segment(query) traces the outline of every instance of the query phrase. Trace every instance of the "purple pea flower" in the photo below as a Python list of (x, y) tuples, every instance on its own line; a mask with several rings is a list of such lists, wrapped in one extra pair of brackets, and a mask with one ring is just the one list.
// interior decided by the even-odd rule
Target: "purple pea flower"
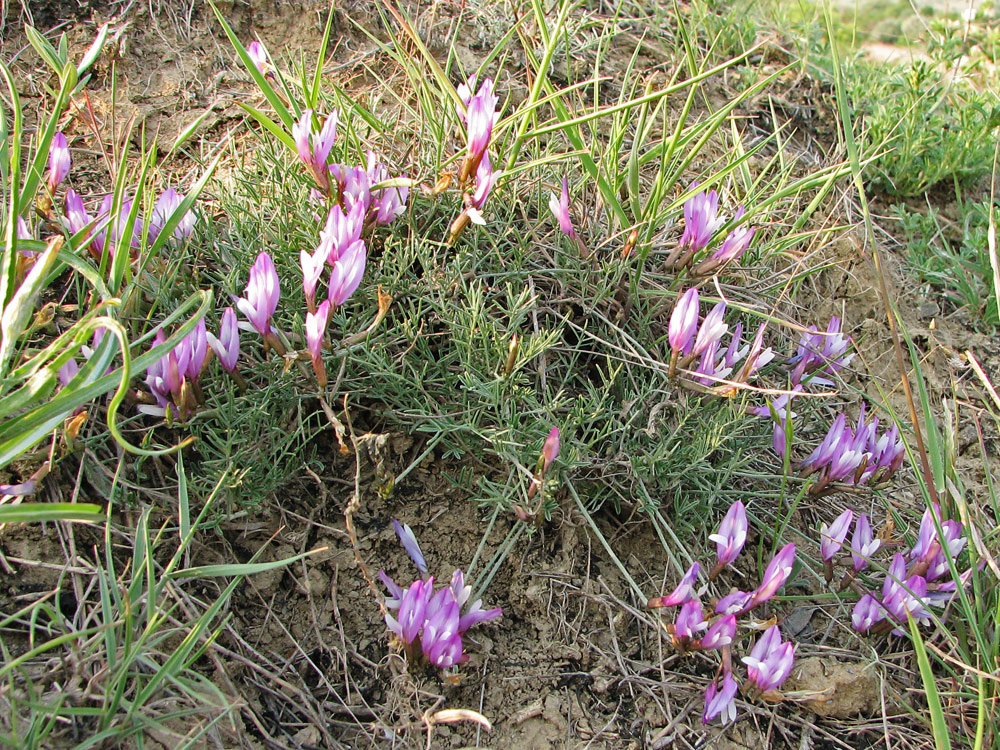
[(824, 561), (832, 561), (842, 547), (853, 520), (853, 510), (847, 509), (831, 524), (823, 523), (820, 530), (821, 542), (821, 555)]
[(763, 328), (759, 329), (752, 344), (747, 346), (742, 346), (743, 325), (739, 322), (733, 332), (728, 346), (719, 357), (718, 353), (721, 346), (721, 340), (712, 341), (703, 353), (697, 372), (710, 376), (702, 379), (703, 384), (708, 385), (731, 376), (736, 366), (750, 353), (750, 357), (738, 374), (738, 380), (744, 380), (769, 361), (774, 356), (770, 349), (761, 353)]
[(794, 412), (788, 412), (787, 408), (790, 403), (798, 394), (801, 388), (795, 388), (792, 393), (784, 393), (762, 406), (748, 408), (748, 413), (764, 418), (780, 419), (786, 413), (793, 418), (799, 415)]
[[(139, 405), (139, 411), (157, 416), (161, 416), (166, 413), (166, 408), (170, 402), (171, 390), (167, 383), (166, 376), (166, 365), (169, 364), (169, 354), (161, 358), (150, 365), (147, 369), (145, 383), (150, 393), (156, 401), (156, 407), (145, 405)], [(157, 331), (152, 342), (151, 348), (155, 348), (167, 340), (162, 329)]]
[(405, 186), (374, 189), (375, 185), (385, 182), (389, 179), (388, 171), (382, 163), (378, 161), (374, 153), (368, 150), (367, 174), (369, 183), (372, 187), (370, 210), (374, 212), (374, 219), (376, 224), (384, 226), (389, 224), (404, 211), (409, 192), (409, 188)]
[(781, 588), (790, 576), (793, 568), (795, 557), (795, 543), (789, 543), (778, 552), (766, 568), (761, 585), (754, 591), (751, 603), (753, 608), (773, 597), (776, 592)]
[(748, 351), (749, 347), (742, 347), (742, 341), (743, 325), (740, 321), (736, 326), (731, 336), (730, 343), (723, 354), (722, 359), (726, 369), (730, 371), (739, 362), (745, 357)]
[[(931, 616), (927, 608), (928, 582), (923, 576), (915, 575), (909, 577), (901, 584), (895, 584), (891, 587), (888, 595), (883, 594), (883, 605), (887, 612), (900, 623), (905, 623), (907, 619), (907, 613), (916, 620), (922, 622), (929, 621)], [(903, 631), (896, 629), (893, 634), (901, 635)]]
[(65, 223), (70, 234), (74, 235), (78, 233), (90, 224), (93, 219), (86, 211), (81, 197), (74, 189), (70, 188), (66, 191), (65, 202)]
[(850, 437), (849, 429), (846, 424), (846, 414), (840, 414), (831, 426), (823, 440), (806, 460), (802, 461), (802, 467), (811, 470), (817, 470), (830, 462), (841, 449), (841, 443), (847, 442)]
[(322, 249), (325, 253), (325, 259), (332, 266), (348, 249), (352, 244), (360, 240), (364, 224), (365, 216), (367, 209), (365, 203), (357, 202), (352, 204), (350, 209), (346, 213), (338, 204), (330, 208), (324, 228), (320, 233), (320, 240), (317, 255)]
[(343, 254), (333, 265), (329, 282), (329, 299), (336, 306), (343, 305), (359, 286), (363, 276), (366, 265), (366, 246), (364, 240), (359, 240), (352, 243)]
[(447, 669), (468, 659), (467, 655), (463, 654), (463, 646), (459, 626), (459, 605), (448, 588), (442, 588), (433, 598), (428, 607), (426, 618), (421, 636), (421, 645), (423, 653), (431, 664), (442, 669)]
[(852, 625), (856, 631), (863, 633), (867, 633), (874, 625), (884, 619), (882, 608), (871, 594), (867, 593), (857, 602), (852, 612)]
[(876, 467), (869, 466), (871, 454), (866, 449), (876, 424), (865, 424), (863, 410), (857, 427), (853, 432), (846, 422), (846, 414), (839, 415), (820, 444), (801, 465), (803, 476), (808, 476), (815, 472), (819, 472), (819, 478), (810, 491), (816, 494), (831, 482), (843, 482), (849, 484), (861, 484), (871, 476)]
[(761, 368), (765, 366), (773, 360), (775, 355), (771, 347), (763, 348), (763, 337), (765, 329), (765, 325), (761, 325), (758, 330), (751, 344), (749, 352), (747, 356), (742, 375), (743, 380), (753, 375)]
[(386, 597), (385, 602), (386, 609), (398, 610), (400, 606), (405, 593), (401, 587), (393, 581), (391, 577), (386, 574), (384, 570), (380, 570), (378, 574), (379, 578), (390, 592), (390, 596)]
[[(711, 190), (707, 193), (701, 191), (696, 193), (686, 201), (683, 208), (685, 227), (680, 243), (681, 248), (687, 246), (690, 252), (696, 252), (706, 247), (714, 233), (725, 221), (718, 216), (718, 195), (715, 190)], [(688, 190), (695, 190), (700, 184), (694, 181)]]
[(0, 484), (0, 497), (5, 499), (9, 497), (21, 497), (31, 495), (36, 491), (37, 485), (37, 480), (30, 480), (15, 485), (7, 484)]
[(691, 287), (678, 300), (672, 313), (668, 329), (668, 339), (671, 349), (681, 355), (690, 353), (693, 338), (698, 328), (699, 316), (699, 293), (697, 288)]
[(789, 438), (788, 427), (788, 421), (792, 415), (787, 414), (774, 422), (772, 433), (772, 448), (778, 457), (784, 460), (787, 453), (787, 443)]
[(745, 507), (741, 501), (734, 501), (720, 525), (718, 532), (709, 536), (709, 540), (716, 542), (717, 546), (718, 568), (722, 567), (733, 562), (743, 549), (747, 538), (748, 524)]
[[(201, 370), (206, 360), (208, 351), (204, 319), (199, 319), (193, 330), (172, 349), (147, 369), (146, 384), (157, 405), (144, 404), (139, 407), (140, 412), (156, 416), (164, 416), (172, 407), (178, 410), (182, 419), (195, 405), (194, 397), (189, 388), (197, 385)], [(154, 348), (165, 342), (166, 338), (161, 328), (153, 339), (152, 347)]]
[(724, 355), (721, 359), (718, 354), (721, 341), (715, 340), (709, 342), (707, 347), (703, 350), (699, 363), (694, 371), (701, 375), (697, 380), (700, 384), (708, 386), (717, 383), (728, 375), (731, 369), (724, 366)]
[(718, 619), (715, 623), (710, 626), (701, 640), (701, 649), (719, 649), (725, 646), (730, 645), (735, 637), (737, 626), (736, 618), (734, 614), (729, 614)]
[[(102, 254), (106, 246), (109, 257), (113, 258), (121, 241), (126, 239), (128, 219), (133, 203), (131, 199), (123, 200), (116, 217), (111, 215), (114, 202), (114, 196), (108, 193), (103, 199), (97, 217), (99, 224), (103, 227), (93, 241), (92, 246), (96, 254)], [(138, 248), (140, 244), (141, 232), (141, 222), (137, 220), (133, 224), (131, 236), (128, 240), (128, 245), (132, 248)]]
[(57, 374), (57, 377), (61, 385), (65, 387), (75, 378), (79, 371), (79, 367), (75, 358), (71, 358), (61, 367)]
[(880, 547), (881, 541), (874, 537), (867, 514), (860, 514), (856, 522), (851, 544), (853, 565), (853, 570), (858, 573), (867, 566), (872, 556)]
[(684, 642), (695, 638), (698, 632), (706, 628), (708, 624), (704, 621), (702, 605), (698, 600), (692, 598), (683, 603), (681, 607), (674, 625), (675, 636), (679, 641)]
[(306, 109), (296, 124), (292, 126), (292, 134), (299, 159), (304, 163), (321, 189), (328, 192), (330, 187), (329, 178), (330, 171), (327, 160), (336, 137), (338, 121), (338, 111), (333, 109), (325, 121), (318, 136), (313, 131), (313, 109)]
[(260, 42), (255, 40), (250, 43), (247, 48), (247, 53), (258, 72), (266, 78), (274, 78), (274, 70), (264, 45)]
[(940, 524), (940, 506), (934, 502), (931, 507), (926, 509), (922, 517), (917, 540), (913, 546), (910, 555), (910, 559), (919, 562), (928, 562), (937, 551), (935, 546), (936, 538), (936, 526), (935, 521)]
[[(483, 610), (481, 599), (468, 604), (471, 594), (471, 586), (465, 586), (463, 571), (456, 569), (449, 584), (434, 592), (432, 577), (416, 581), (405, 591), (381, 570), (378, 575), (390, 593), (385, 602), (386, 609), (396, 614), (386, 614), (386, 626), (402, 641), (409, 665), (415, 668), (421, 655), (425, 661), (441, 669), (446, 669), (466, 661), (469, 657), (463, 653), (462, 635), (475, 624), (494, 619), (502, 614), (502, 609)], [(426, 576), (427, 566), (415, 536), (410, 527), (394, 519), (393, 526), (402, 544), (422, 574)], [(462, 607), (466, 607), (466, 613), (461, 615)], [(419, 641), (420, 651), (415, 647)]]
[(864, 457), (863, 452), (856, 450), (849, 444), (841, 444), (841, 449), (833, 456), (824, 473), (822, 485), (832, 481), (841, 481), (848, 484), (852, 484), (857, 472), (862, 469)]
[[(91, 342), (91, 346), (83, 345), (81, 347), (81, 351), (86, 359), (89, 361), (103, 340), (108, 331), (108, 329), (102, 326), (94, 330)], [(107, 374), (111, 372), (110, 366), (106, 373)]]
[(692, 599), (694, 592), (694, 586), (697, 580), (699, 569), (699, 563), (695, 562), (689, 568), (678, 585), (670, 595), (663, 597), (657, 597), (649, 600), (647, 607), (651, 609), (680, 605)]
[(313, 255), (305, 250), (300, 250), (300, 264), (302, 268), (303, 280), (303, 288), (309, 312), (314, 312), (316, 307), (316, 292), (319, 281), (326, 268), (329, 250), (321, 243)]
[(334, 164), (329, 167), (330, 174), (334, 177), (338, 187), (338, 200), (348, 211), (360, 203), (362, 216), (366, 216), (370, 208), (372, 199), (371, 190), (371, 183), (367, 171), (359, 166), (355, 167), (341, 164)]
[(185, 347), (187, 362), (183, 374), (192, 382), (197, 382), (208, 354), (208, 347), (206, 325), (203, 317), (196, 324), (194, 328), (182, 341), (180, 347)]
[[(433, 577), (416, 581), (405, 591), (381, 570), (379, 576), (391, 594), (385, 600), (386, 608), (397, 614), (386, 614), (386, 625), (403, 642), (408, 661), (413, 667), (421, 654), (427, 662), (441, 669), (446, 669), (466, 661), (469, 657), (463, 653), (462, 634), (473, 625), (502, 615), (501, 609), (483, 610), (480, 600), (473, 602), (463, 617), (461, 609), (471, 596), (471, 587), (465, 586), (462, 571), (455, 571), (450, 584), (433, 592)], [(421, 647), (419, 653), (416, 648), (418, 641)]]
[[(908, 612), (915, 620), (928, 620), (931, 614), (926, 610), (927, 582), (923, 576), (917, 575), (906, 577), (906, 563), (903, 555), (897, 553), (894, 557), (884, 581), (882, 593), (882, 607), (899, 623), (906, 623)], [(895, 629), (893, 633), (899, 635), (902, 631)]]
[[(945, 606), (956, 597), (959, 582), (963, 588), (967, 587), (970, 579), (973, 573), (974, 568), (969, 568), (959, 575), (957, 579), (950, 579), (933, 585), (933, 590), (931, 590), (931, 584), (928, 585), (928, 593), (924, 600), (926, 604), (941, 607)], [(982, 561), (979, 567), (980, 571), (985, 566), (986, 562)]]
[[(103, 254), (108, 234), (108, 226), (111, 222), (110, 212), (113, 204), (113, 196), (107, 193), (102, 199), (96, 215), (96, 220), (97, 224), (100, 228), (96, 234), (91, 244), (91, 248), (92, 254), (99, 258)], [(113, 246), (109, 246), (108, 251), (109, 257), (113, 257)]]
[(883, 584), (883, 598), (887, 597), (892, 594), (901, 582), (905, 580), (906, 566), (906, 561), (902, 554), (896, 553), (890, 565), (886, 577)]
[[(464, 615), (459, 620), (458, 632), (463, 635), (469, 628), (478, 623), (494, 619), (502, 614), (502, 608), (495, 608), (487, 610), (482, 609), (482, 600), (478, 599), (469, 604)], [(464, 575), (461, 570), (456, 570), (453, 574), (450, 586), (453, 596), (458, 603), (459, 607), (465, 607), (471, 597), (471, 586), (464, 585)]]
[(240, 352), (240, 338), (236, 315), (232, 307), (227, 307), (223, 313), (220, 325), (220, 330), (218, 338), (209, 332), (206, 336), (209, 345), (215, 353), (223, 369), (230, 374), (235, 373)]
[(949, 520), (942, 523), (942, 534), (938, 543), (938, 551), (931, 559), (925, 576), (929, 582), (943, 576), (949, 572), (950, 568), (949, 561), (957, 557), (965, 547), (967, 540), (962, 534), (962, 525), (955, 520)]
[(253, 329), (266, 339), (272, 338), (271, 319), (276, 309), (280, 294), (280, 283), (274, 263), (267, 252), (261, 252), (250, 270), (249, 281), (245, 291), (245, 297), (236, 300), (237, 309), (245, 315)]
[(433, 590), (433, 576), (425, 580), (414, 581), (408, 589), (402, 594), (396, 618), (386, 613), (386, 623), (390, 630), (394, 633), (407, 645), (411, 645), (419, 636), (424, 624), (427, 605)]
[(802, 335), (796, 355), (789, 362), (795, 366), (791, 375), (792, 384), (808, 382), (826, 386), (834, 385), (827, 375), (831, 376), (852, 362), (854, 355), (846, 353), (851, 343), (850, 338), (843, 335), (841, 331), (841, 322), (839, 318), (832, 317), (826, 332), (819, 332), (815, 326), (810, 326), (810, 330)]
[(867, 446), (868, 451), (871, 455), (870, 464), (871, 468), (870, 473), (877, 474), (877, 480), (881, 481), (889, 477), (900, 467), (905, 456), (905, 446), (899, 435), (898, 425), (893, 424), (891, 428), (880, 436), (876, 437), (872, 435)]
[[(493, 91), (493, 80), (487, 77), (483, 82), (476, 94), (470, 97), (466, 102), (465, 122), (467, 130), (467, 155), (460, 172), (460, 181), (465, 182), (473, 173), (478, 174), (478, 170), (491, 140), (492, 130), (499, 118), (499, 113), (496, 108), (498, 98)], [(467, 90), (471, 91), (472, 82), (467, 85)]]
[(561, 194), (558, 198), (554, 194), (550, 196), (549, 206), (550, 210), (559, 223), (561, 231), (567, 236), (574, 239), (576, 235), (569, 212), (569, 204), (570, 202), (567, 177), (562, 179), (562, 189)]
[[(16, 234), (18, 240), (34, 240), (33, 234), (24, 218), (19, 216), (16, 223)], [(39, 253), (26, 249), (19, 250), (21, 256), (30, 259), (35, 257)], [(69, 192), (73, 192), (71, 188)]]
[(331, 311), (331, 300), (324, 300), (315, 312), (307, 312), (305, 320), (305, 331), (308, 351), (321, 388), (326, 386), (326, 377), (325, 368), (322, 361), (322, 344), (329, 322)]
[(705, 725), (709, 724), (716, 716), (721, 717), (723, 725), (733, 722), (736, 716), (735, 699), (738, 686), (731, 673), (727, 670), (723, 676), (722, 690), (717, 689), (717, 680), (712, 682), (706, 690), (706, 705), (702, 720)]
[(748, 657), (743, 657), (742, 662), (747, 665), (748, 677), (762, 693), (777, 689), (783, 683), (790, 673), (794, 662), (794, 645), (789, 642), (783, 642), (777, 625), (773, 625), (758, 640)]
[(750, 609), (753, 598), (753, 592), (735, 591), (719, 599), (715, 609), (716, 614), (728, 615), (730, 614), (737, 615)]
[(502, 174), (503, 170), (492, 171), (489, 154), (484, 152), (476, 172), (476, 188), (471, 198), (471, 205), (466, 208), (466, 212), (473, 223), (485, 225), (485, 220), (482, 215), (481, 211), (489, 194)]
[(701, 355), (713, 342), (717, 345), (728, 329), (728, 325), (723, 321), (727, 305), (723, 301), (714, 306), (702, 322), (699, 328), (692, 354)]
[[(779, 396), (764, 406), (748, 409), (749, 413), (762, 417), (770, 417), (773, 421), (772, 446), (774, 451), (783, 460), (787, 451), (787, 441), (789, 421), (799, 415), (791, 409), (791, 402), (796, 393), (786, 393)], [(792, 390), (800, 390), (799, 385)]]
[[(745, 253), (757, 229), (744, 225), (738, 227), (731, 232), (723, 242), (719, 249), (713, 253), (712, 260), (719, 264), (737, 260)], [(745, 215), (745, 210), (741, 205), (735, 212), (734, 220), (739, 221)]]
[[(154, 243), (166, 223), (180, 207), (184, 197), (173, 188), (169, 188), (160, 196), (155, 205), (149, 221), (148, 232), (149, 240)], [(194, 213), (188, 210), (174, 229), (172, 237), (179, 241), (187, 238), (193, 233), (196, 220)]]
[[(468, 77), (467, 82), (457, 85), (456, 90), (462, 102), (462, 106), (456, 105), (456, 111), (461, 122), (466, 124), (466, 111), (473, 97), (473, 92), (476, 88), (476, 76), (473, 74)], [(485, 79), (484, 84), (489, 81), (492, 88), (492, 83), (491, 79)], [(498, 100), (494, 100), (494, 106)]]
[(66, 136), (61, 132), (57, 132), (52, 139), (49, 156), (49, 171), (47, 183), (49, 192), (53, 193), (67, 176), (71, 166), (71, 159)]
[(554, 426), (551, 430), (544, 443), (541, 456), (542, 458), (542, 467), (541, 472), (543, 476), (558, 455), (560, 450), (560, 435), (558, 427)]
[[(393, 519), (392, 523), (396, 534), (407, 553), (413, 561), (421, 575), (426, 575), (428, 571), (425, 559), (414, 534), (411, 528), (407, 524), (403, 524), (396, 519)], [(460, 574), (460, 570), (455, 572)]]
[(404, 212), (409, 193), (409, 187), (405, 186), (382, 188), (376, 202), (377, 208), (375, 215), (375, 223), (382, 226), (390, 224), (400, 215)]

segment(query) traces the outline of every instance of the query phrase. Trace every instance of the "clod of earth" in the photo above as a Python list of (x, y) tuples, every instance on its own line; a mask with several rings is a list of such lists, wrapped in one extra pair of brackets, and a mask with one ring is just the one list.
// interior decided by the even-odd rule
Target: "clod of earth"
[(847, 718), (860, 715), (868, 715), (879, 706), (880, 680), (872, 665), (855, 662), (841, 662), (831, 657), (812, 657), (799, 660), (784, 687), (786, 697), (796, 696), (800, 705), (823, 717)]

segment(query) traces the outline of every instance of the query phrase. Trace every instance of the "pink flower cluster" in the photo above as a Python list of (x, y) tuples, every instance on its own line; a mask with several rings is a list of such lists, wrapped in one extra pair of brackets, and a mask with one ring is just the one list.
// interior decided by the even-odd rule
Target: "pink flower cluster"
[[(313, 110), (306, 110), (292, 131), (299, 158), (307, 168), (323, 195), (331, 200), (324, 226), (320, 232), (318, 245), (313, 252), (299, 251), (307, 309), (305, 324), (307, 348), (320, 389), (326, 386), (327, 376), (322, 357), (322, 350), (330, 318), (334, 309), (343, 304), (358, 288), (366, 268), (367, 246), (364, 238), (375, 226), (391, 224), (405, 209), (410, 187), (391, 183), (388, 170), (370, 150), (364, 167), (328, 162), (336, 138), (338, 115), (336, 109), (326, 118), (318, 133), (313, 129)], [(327, 300), (316, 304), (317, 288), (326, 268), (330, 269)]]
[[(320, 388), (326, 387), (327, 377), (321, 355), (332, 310), (346, 302), (361, 284), (367, 262), (366, 233), (397, 218), (404, 210), (409, 188), (404, 186), (388, 184), (388, 171), (370, 151), (365, 168), (328, 163), (338, 124), (337, 112), (331, 113), (317, 133), (313, 129), (313, 113), (308, 109), (292, 130), (298, 155), (331, 202), (315, 251), (299, 253), (306, 304), (305, 325), (306, 345)], [(179, 413), (184, 419), (199, 402), (198, 378), (210, 351), (217, 355), (223, 368), (245, 387), (236, 367), (240, 352), (240, 329), (259, 333), (267, 346), (284, 355), (284, 339), (272, 322), (281, 297), (280, 280), (274, 263), (268, 252), (260, 252), (251, 268), (244, 296), (237, 299), (235, 305), (246, 321), (238, 324), (232, 307), (225, 310), (218, 336), (208, 333), (202, 320), (194, 332), (147, 371), (147, 382), (151, 403), (142, 409), (151, 414)], [(168, 189), (153, 208), (148, 233), (155, 239), (181, 204), (182, 196)], [(73, 191), (67, 197), (70, 228), (75, 234), (92, 222)], [(176, 224), (175, 233), (189, 234), (195, 217), (189, 212)], [(320, 280), (328, 268), (327, 298), (318, 305), (316, 299)], [(94, 237), (93, 245), (103, 248), (105, 240), (103, 233)], [(121, 232), (112, 227), (112, 238), (116, 241)], [(153, 346), (165, 340), (161, 331)], [(260, 47), (253, 54), (267, 56)], [(128, 203), (122, 210), (127, 216)]]
[[(799, 473), (804, 477), (816, 476), (809, 493), (816, 494), (830, 491), (835, 485), (860, 486), (869, 482), (878, 483), (887, 481), (901, 466), (905, 455), (905, 447), (896, 424), (880, 433), (878, 416), (867, 421), (865, 405), (862, 401), (858, 419), (853, 428), (848, 424), (846, 413), (838, 415), (821, 442), (808, 457), (798, 464)], [(782, 458), (786, 456), (788, 422), (798, 415), (790, 409), (793, 394), (783, 394), (766, 406), (752, 409), (751, 413), (764, 417), (770, 416), (774, 422), (773, 449)]]
[[(678, 246), (669, 255), (666, 262), (668, 268), (679, 270), (691, 264), (696, 255), (707, 248), (720, 228), (728, 221), (718, 213), (719, 196), (715, 190), (700, 190), (692, 195), (683, 206), (684, 230)], [(756, 231), (754, 227), (741, 223), (745, 214), (744, 206), (738, 206), (732, 220), (738, 224), (712, 254), (693, 266), (691, 272), (694, 276), (703, 276), (714, 272), (724, 265), (737, 260), (747, 251)], [(699, 182), (693, 182), (688, 191), (698, 190)]]
[(480, 599), (470, 603), (471, 586), (465, 585), (462, 570), (455, 570), (449, 584), (434, 591), (434, 577), (428, 577), (426, 563), (412, 530), (394, 519), (393, 525), (400, 540), (423, 577), (416, 580), (404, 590), (383, 571), (379, 571), (379, 576), (391, 596), (386, 597), (386, 624), (401, 644), (409, 666), (412, 670), (425, 663), (446, 670), (464, 663), (469, 657), (464, 652), (463, 636), (469, 628), (479, 623), (497, 618), (503, 613), (499, 608), (484, 610)]
[[(653, 598), (648, 603), (648, 608), (679, 607), (677, 616), (666, 628), (674, 645), (680, 652), (717, 650), (721, 652), (721, 687), (718, 675), (706, 690), (706, 706), (703, 718), (704, 724), (720, 716), (725, 723), (735, 718), (735, 696), (739, 688), (731, 669), (732, 660), (731, 647), (737, 636), (738, 618), (771, 599), (790, 577), (795, 562), (795, 544), (789, 543), (778, 552), (765, 569), (760, 585), (751, 592), (735, 591), (716, 601), (712, 614), (707, 616), (698, 595), (698, 575), (701, 568), (697, 562), (690, 567), (675, 590), (666, 596)], [(794, 645), (782, 640), (780, 631), (775, 624), (765, 632), (742, 661), (747, 667), (748, 686), (761, 693), (774, 693), (789, 675), (794, 661)], [(745, 506), (737, 500), (730, 508), (716, 533), (709, 538), (717, 544), (717, 562), (707, 577), (713, 581), (724, 568), (735, 560), (742, 550), (747, 538), (748, 526)]]
[[(142, 413), (171, 418), (175, 415), (184, 421), (201, 400), (196, 393), (202, 370), (208, 360), (209, 350), (204, 319), (198, 321), (194, 329), (163, 357), (148, 368), (145, 382), (149, 392), (155, 400), (155, 404), (138, 406)], [(153, 338), (153, 347), (163, 344), (167, 338), (161, 328)]]
[[(931, 607), (942, 607), (957, 595), (957, 580), (966, 585), (973, 571), (969, 569), (955, 578), (950, 575), (967, 543), (962, 524), (954, 520), (941, 520), (940, 506), (935, 503), (924, 512), (915, 543), (908, 551), (895, 553), (881, 587), (881, 595), (876, 595), (865, 587), (857, 574), (869, 567), (882, 542), (874, 536), (866, 514), (859, 515), (855, 524), (848, 567), (846, 555), (842, 562), (847, 568), (840, 582), (840, 588), (852, 587), (860, 596), (852, 614), (852, 626), (860, 632), (888, 632), (901, 636), (909, 615), (919, 622), (931, 620)], [(832, 523), (821, 527), (821, 553), (825, 564), (827, 582), (833, 580), (835, 564), (848, 534), (854, 515), (848, 508)]]
[[(745, 382), (761, 368), (772, 360), (774, 355), (770, 348), (763, 349), (763, 325), (759, 328), (752, 342), (744, 346), (742, 341), (743, 323), (737, 324), (726, 347), (722, 348), (722, 339), (730, 329), (724, 319), (727, 306), (724, 301), (717, 303), (704, 319), (700, 319), (700, 303), (698, 290), (693, 287), (680, 296), (670, 319), (668, 330), (668, 339), (672, 352), (670, 370), (672, 376), (680, 368), (693, 382), (703, 386), (715, 386)], [(687, 371), (693, 364), (695, 369)], [(741, 363), (739, 370), (735, 366)]]
[[(81, 195), (72, 188), (67, 188), (64, 198), (64, 214), (53, 217), (74, 241), (74, 247), (87, 249), (93, 258), (100, 260), (106, 248), (109, 256), (113, 258), (117, 247), (126, 246), (132, 251), (140, 248), (145, 227), (149, 244), (155, 242), (166, 226), (173, 222), (170, 241), (181, 242), (193, 233), (196, 222), (196, 215), (190, 209), (175, 218), (184, 199), (183, 195), (170, 187), (160, 195), (147, 219), (138, 215), (129, 233), (128, 219), (133, 207), (133, 199), (123, 198), (116, 214), (112, 216), (114, 197), (111, 193), (104, 195), (93, 214), (89, 213)], [(72, 161), (67, 139), (60, 131), (53, 138), (49, 155), (49, 168), (46, 185), (51, 199), (70, 173)], [(32, 235), (26, 222), (18, 220), (19, 239), (31, 239)]]
[(832, 425), (821, 443), (800, 465), (800, 471), (803, 476), (818, 475), (810, 491), (815, 494), (821, 492), (834, 482), (859, 486), (871, 480), (877, 482), (886, 481), (901, 465), (906, 452), (896, 424), (880, 434), (878, 430), (879, 421), (877, 416), (867, 422), (865, 405), (862, 401), (858, 420), (853, 430), (847, 423), (846, 414), (840, 414)]
[(458, 117), (466, 127), (466, 154), (459, 172), (459, 183), (463, 190), (463, 210), (451, 225), (449, 232), (449, 241), (454, 244), (470, 223), (486, 224), (482, 211), (487, 198), (501, 176), (502, 170), (493, 171), (489, 151), (493, 130), (501, 115), (497, 107), (499, 100), (493, 90), (493, 80), (486, 77), (474, 95), (476, 80), (474, 75), (465, 83), (458, 86), (457, 91), (464, 107), (457, 107)]
[(789, 359), (789, 365), (793, 366), (789, 377), (793, 386), (810, 383), (828, 387), (833, 385), (831, 378), (839, 371), (850, 364), (854, 357), (854, 353), (849, 351), (852, 340), (841, 331), (841, 319), (833, 316), (825, 332), (820, 332), (815, 325), (801, 336), (795, 356)]
[[(889, 478), (900, 466), (903, 458), (903, 444), (895, 425), (878, 435), (878, 417), (867, 423), (863, 404), (855, 429), (847, 425), (847, 415), (840, 415), (833, 424), (820, 445), (800, 466), (803, 476), (817, 473), (818, 477), (812, 488), (813, 492), (822, 492), (832, 483), (859, 485), (871, 480), (882, 481)], [(800, 339), (795, 356), (788, 359), (790, 389), (762, 407), (750, 409), (750, 413), (773, 420), (773, 449), (783, 459), (788, 451), (787, 436), (792, 430), (797, 413), (791, 409), (792, 401), (812, 385), (827, 387), (834, 385), (831, 377), (852, 362), (855, 353), (850, 351), (851, 339), (842, 333), (840, 318), (832, 317), (826, 331), (821, 332), (813, 325)]]
[[(214, 353), (223, 369), (242, 384), (242, 379), (238, 373), (237, 363), (240, 353), (240, 338), (235, 313), (231, 307), (227, 307), (223, 313), (218, 337), (207, 330), (204, 319), (199, 320), (194, 329), (173, 348), (147, 369), (145, 383), (148, 392), (140, 395), (146, 400), (137, 407), (141, 413), (185, 421), (204, 400), (200, 385), (200, 378)], [(155, 348), (167, 341), (164, 332), (161, 328), (155, 334), (151, 348)]]

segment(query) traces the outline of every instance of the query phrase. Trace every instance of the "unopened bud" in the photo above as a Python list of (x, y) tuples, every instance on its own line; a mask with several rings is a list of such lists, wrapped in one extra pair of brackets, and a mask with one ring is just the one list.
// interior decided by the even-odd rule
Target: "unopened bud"
[(506, 360), (503, 371), (505, 377), (510, 377), (515, 367), (517, 361), (517, 357), (519, 352), (520, 340), (517, 334), (513, 334), (509, 343), (507, 359)]

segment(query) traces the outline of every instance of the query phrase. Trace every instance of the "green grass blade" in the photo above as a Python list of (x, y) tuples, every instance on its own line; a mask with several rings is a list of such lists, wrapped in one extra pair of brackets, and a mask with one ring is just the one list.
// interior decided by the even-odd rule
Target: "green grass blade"
[(267, 130), (286, 146), (293, 153), (298, 153), (293, 139), (287, 130), (283, 128), (262, 112), (253, 106), (240, 102), (240, 106), (263, 127)]
[(262, 563), (228, 564), (207, 565), (181, 569), (170, 575), (171, 579), (199, 578), (242, 576), (268, 571), (283, 567), (305, 558), (326, 550), (328, 548), (323, 547), (312, 550), (281, 560)]
[(24, 328), (32, 313), (37, 299), (43, 288), (48, 271), (54, 264), (63, 241), (61, 237), (55, 237), (50, 241), (46, 250), (36, 261), (15, 293), (4, 307), (0, 320), (0, 374), (0, 378), (5, 377)]
[(97, 523), (104, 519), (104, 509), (98, 505), (86, 503), (22, 503), (18, 505), (6, 505), (0, 506), (0, 524), (19, 523), (30, 523), (52, 521), (73, 521)]
[(919, 669), (926, 696), (936, 750), (950, 750), (951, 743), (946, 721), (925, 645), (916, 621), (907, 613), (909, 627)]
[(7, 216), (4, 228), (3, 264), (0, 270), (0, 302), (4, 308), (15, 293), (17, 262), (18, 258), (17, 243), (17, 220), (20, 210), (21, 154), (23, 126), (21, 109), (17, 86), (9, 69), (0, 61), (0, 74), (4, 79), (11, 99), (13, 123), (10, 131), (12, 148), (6, 149), (7, 139), (5, 139), (5, 149), (9, 158), (8, 187), (9, 193)]

